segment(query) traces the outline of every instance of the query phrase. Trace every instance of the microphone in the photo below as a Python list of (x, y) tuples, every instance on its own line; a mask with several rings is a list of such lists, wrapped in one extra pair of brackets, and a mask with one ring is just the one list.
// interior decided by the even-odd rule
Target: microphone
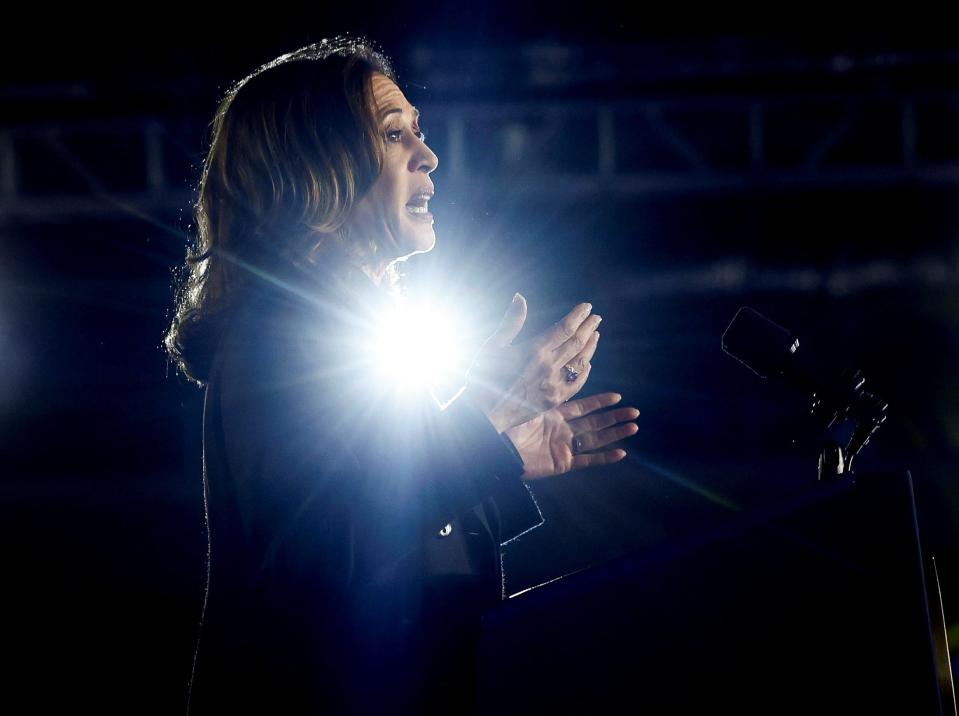
[[(837, 475), (850, 470), (851, 462), (886, 418), (887, 402), (863, 389), (865, 380), (860, 370), (845, 370), (838, 379), (823, 379), (799, 351), (799, 339), (786, 329), (750, 307), (744, 306), (738, 310), (723, 334), (721, 341), (722, 350), (764, 380), (774, 378), (795, 386), (812, 399), (810, 414), (821, 422), (827, 437), (827, 444), (820, 458), (820, 479), (826, 471)], [(832, 466), (824, 466), (823, 457), (828, 452)]]
[(723, 351), (763, 379), (768, 379), (771, 375), (785, 377), (793, 372), (794, 357), (799, 349), (799, 340), (786, 329), (770, 320), (752, 308), (744, 306), (737, 311), (722, 337), (721, 343)]

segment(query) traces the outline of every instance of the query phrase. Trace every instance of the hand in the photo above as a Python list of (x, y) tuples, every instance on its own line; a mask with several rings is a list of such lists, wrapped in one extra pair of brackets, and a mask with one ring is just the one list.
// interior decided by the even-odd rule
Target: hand
[[(579, 392), (587, 380), (591, 367), (590, 360), (596, 349), (600, 333), (595, 331), (602, 318), (596, 314), (590, 315), (592, 307), (589, 303), (578, 304), (572, 311), (546, 331), (532, 340), (514, 344), (513, 340), (523, 327), (528, 312), (525, 298), (518, 293), (498, 328), (481, 348), (467, 374), (466, 389), (471, 401), (485, 413), (497, 430), (503, 432), (563, 403)], [(574, 381), (567, 381), (566, 364), (580, 373)]]
[[(506, 433), (523, 459), (525, 468), (522, 479), (529, 480), (563, 474), (578, 469), (617, 462), (625, 457), (626, 451), (621, 449), (597, 451), (602, 448), (638, 432), (638, 425), (633, 421), (641, 414), (637, 408), (629, 407), (597, 413), (602, 408), (618, 403), (623, 397), (616, 393), (602, 393), (566, 403), (539, 415), (527, 422), (509, 429)], [(573, 438), (582, 440), (582, 451), (573, 453)]]

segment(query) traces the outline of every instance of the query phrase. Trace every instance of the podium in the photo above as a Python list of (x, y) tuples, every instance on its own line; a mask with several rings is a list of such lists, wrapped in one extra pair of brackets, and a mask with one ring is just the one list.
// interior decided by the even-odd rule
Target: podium
[(733, 513), (723, 525), (640, 553), (630, 554), (520, 593), (484, 615), (478, 678), (477, 714), (711, 713), (910, 714), (954, 714), (956, 705), (947, 666), (942, 665), (942, 619), (937, 584), (928, 585), (920, 546), (911, 479), (909, 473), (873, 473), (817, 484), (790, 502), (765, 511)]

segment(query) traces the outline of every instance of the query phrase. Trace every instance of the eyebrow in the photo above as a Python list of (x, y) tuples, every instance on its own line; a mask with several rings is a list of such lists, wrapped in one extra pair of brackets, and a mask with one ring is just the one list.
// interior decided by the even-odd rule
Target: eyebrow
[[(403, 110), (400, 108), (391, 108), (383, 111), (380, 115), (380, 119), (381, 121), (387, 116), (394, 113), (402, 113)], [(414, 122), (418, 120), (420, 116), (420, 112), (414, 105), (413, 109), (414, 117)]]

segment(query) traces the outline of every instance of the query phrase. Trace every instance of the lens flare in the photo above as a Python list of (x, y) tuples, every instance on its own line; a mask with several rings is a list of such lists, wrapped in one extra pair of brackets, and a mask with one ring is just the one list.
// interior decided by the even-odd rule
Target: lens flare
[(448, 396), (451, 386), (459, 387), (463, 382), (467, 368), (461, 350), (463, 340), (457, 329), (457, 321), (444, 307), (421, 301), (392, 305), (375, 327), (369, 351), (378, 378), (397, 390), (406, 391), (427, 388), (440, 403), (444, 402), (441, 396)]

